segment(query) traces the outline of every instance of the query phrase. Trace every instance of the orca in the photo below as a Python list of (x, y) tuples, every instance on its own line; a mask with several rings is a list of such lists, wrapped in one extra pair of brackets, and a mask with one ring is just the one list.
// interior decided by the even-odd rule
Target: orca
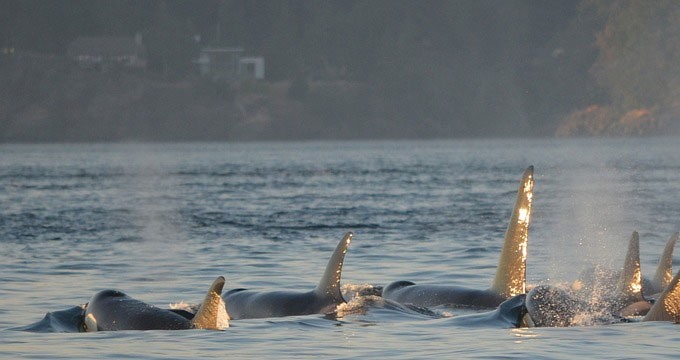
[(527, 310), (525, 303), (526, 294), (519, 294), (502, 302), (495, 310), (479, 313), (456, 316), (447, 319), (447, 325), (452, 325), (464, 327), (482, 327), (505, 328), (518, 328), (526, 325), (523, 323)]
[(477, 328), (481, 327), (496, 328), (515, 328), (522, 327), (526, 313), (525, 300), (526, 294), (517, 295), (503, 302), (495, 310), (480, 312), (472, 312), (466, 311), (462, 314), (451, 316), (441, 312), (408, 304), (402, 304), (373, 294), (368, 295), (358, 295), (339, 307), (335, 319), (355, 315), (366, 315), (375, 311), (379, 312), (385, 310), (405, 316), (410, 316), (429, 319), (437, 319), (436, 323), (443, 327), (448, 327), (452, 326)]
[(14, 328), (11, 330), (44, 333), (49, 333), (80, 332), (84, 331), (83, 322), (84, 317), (83, 317), (85, 305), (79, 305), (63, 310), (48, 312), (40, 321), (24, 326)]
[[(573, 282), (571, 286), (576, 296), (586, 300), (611, 297), (617, 293), (621, 276), (621, 272), (601, 266), (597, 265), (581, 273), (578, 279)], [(672, 267), (673, 255), (673, 251), (679, 235), (676, 231), (669, 239), (666, 244), (663, 252), (660, 257), (655, 276), (651, 279), (642, 276), (642, 292), (646, 298), (656, 298), (668, 285), (673, 276)], [(633, 236), (640, 237), (636, 232)]]
[(637, 231), (634, 231), (629, 242), (629, 247), (622, 272), (617, 285), (616, 292), (611, 302), (610, 308), (615, 315), (623, 317), (645, 315), (651, 307), (651, 303), (644, 297), (643, 290), (643, 281), (641, 273), (639, 249), (639, 235)]
[(575, 316), (587, 308), (587, 304), (578, 300), (570, 295), (564, 290), (556, 286), (543, 284), (536, 286), (527, 294), (525, 304), (529, 321), (527, 321), (529, 327), (564, 327), (571, 326), (574, 322)]
[(680, 271), (678, 271), (669, 284), (641, 321), (671, 321), (676, 323), (680, 323)]
[(356, 295), (349, 300), (344, 304), (339, 305), (336, 313), (327, 316), (330, 320), (335, 320), (355, 315), (366, 315), (375, 312), (379, 312), (388, 311), (390, 314), (397, 313), (402, 315), (431, 318), (443, 318), (442, 314), (436, 312), (426, 308), (422, 308), (410, 305), (406, 305), (389, 300), (377, 295)]
[(666, 244), (663, 252), (660, 257), (658, 266), (654, 277), (651, 282), (643, 282), (643, 291), (647, 294), (655, 294), (660, 293), (666, 289), (671, 282), (673, 275), (672, 269), (673, 253), (674, 248), (680, 234), (676, 231), (669, 239)]
[(446, 306), (463, 306), (481, 308), (494, 308), (509, 298), (526, 292), (526, 264), (528, 237), (528, 233), (533, 195), (534, 175), (533, 177), (534, 167), (530, 165), (523, 174), (513, 211), (506, 231), (505, 238), (494, 280), (490, 289), (482, 290), (450, 285), (421, 285), (408, 281), (397, 281), (386, 286), (383, 290), (382, 297), (402, 303), (423, 307)]
[(639, 233), (635, 230), (631, 237), (623, 270), (617, 271), (602, 269), (593, 272), (577, 281), (579, 289), (574, 291), (574, 295), (582, 301), (593, 303), (599, 303), (601, 308), (608, 306), (615, 314), (625, 317), (643, 315), (651, 308), (652, 303), (668, 285), (673, 276), (672, 271), (673, 250), (678, 238), (678, 232), (674, 233), (668, 240), (660, 257), (658, 266), (653, 280), (642, 277), (640, 267), (639, 244)]
[(222, 296), (229, 316), (232, 320), (317, 314), (328, 314), (336, 312), (337, 306), (346, 302), (342, 295), (340, 285), (341, 275), (344, 258), (354, 234), (349, 231), (338, 244), (328, 263), (320, 281), (314, 290), (307, 292), (275, 291), (267, 292), (258, 292), (240, 288), (227, 291)]
[(590, 298), (583, 297), (582, 293), (575, 292), (571, 293), (566, 290), (550, 285), (540, 285), (535, 287), (527, 294), (526, 303), (527, 311), (533, 326), (541, 326), (556, 327), (571, 326), (584, 321), (591, 323), (611, 323), (620, 322), (632, 316), (644, 315), (651, 309), (651, 304), (643, 295), (639, 250), (639, 234), (635, 230), (630, 239), (623, 269), (619, 274), (619, 278), (614, 291), (609, 292)]
[(220, 295), (225, 282), (225, 278), (220, 276), (214, 281), (209, 290), (197, 313), (190, 319), (176, 312), (159, 308), (139, 300), (130, 297), (124, 293), (116, 290), (104, 290), (95, 294), (87, 304), (83, 316), (83, 330), (88, 332), (103, 331), (138, 330), (168, 330), (201, 329), (221, 330), (228, 327), (228, 321)]

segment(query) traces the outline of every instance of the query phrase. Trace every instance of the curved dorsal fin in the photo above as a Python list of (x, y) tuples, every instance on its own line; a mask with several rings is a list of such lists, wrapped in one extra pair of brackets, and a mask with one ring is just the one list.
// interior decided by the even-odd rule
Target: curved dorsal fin
[(661, 291), (667, 287), (672, 279), (673, 275), (672, 271), (673, 251), (679, 236), (679, 232), (675, 232), (669, 239), (660, 258), (653, 282), (654, 289), (657, 291)]
[(624, 264), (624, 267), (619, 278), (616, 290), (616, 293), (624, 299), (632, 302), (644, 300), (642, 292), (642, 285), (639, 250), (639, 235), (637, 231), (633, 231), (630, 241)]
[(314, 291), (319, 297), (326, 298), (331, 298), (336, 303), (344, 303), (345, 301), (342, 295), (340, 287), (341, 274), (344, 258), (353, 236), (352, 232), (348, 232), (338, 244), (328, 263), (324, 273), (320, 281)]
[(534, 176), (533, 178), (534, 166), (529, 166), (524, 173), (518, 190), (517, 197), (506, 233), (503, 247), (491, 291), (507, 298), (526, 292), (526, 264), (528, 237), (528, 229), (530, 221), (531, 209), (533, 194)]
[(201, 329), (222, 330), (229, 327), (228, 322), (229, 318), (226, 312), (226, 308), (221, 296), (225, 280), (224, 276), (219, 276), (213, 283), (201, 305), (191, 322), (193, 328)]
[(642, 321), (671, 321), (680, 322), (680, 270), (671, 281), (668, 286), (661, 295), (655, 302)]

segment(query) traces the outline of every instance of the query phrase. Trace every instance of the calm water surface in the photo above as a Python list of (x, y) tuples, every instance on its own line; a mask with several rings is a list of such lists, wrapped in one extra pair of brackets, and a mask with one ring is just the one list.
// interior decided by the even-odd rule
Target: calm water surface
[(487, 288), (493, 278), (502, 240), (522, 172), (529, 165), (534, 165), (536, 182), (529, 247), (528, 276), (531, 283), (570, 281), (585, 267), (595, 263), (620, 266), (632, 230), (640, 231), (643, 274), (652, 276), (665, 241), (680, 225), (680, 154), (676, 137), (647, 139), (515, 140), (208, 144), (0, 145), (0, 357), (50, 358), (296, 358), (456, 358), (460, 357), (603, 358), (673, 357), (679, 349), (680, 326), (668, 323), (645, 323), (566, 328), (508, 329), (455, 327), (440, 319), (377, 308), (336, 319), (313, 316), (237, 321), (226, 331), (169, 331), (35, 334), (10, 329), (40, 320), (46, 313), (85, 303), (98, 289), (115, 288), (162, 308), (171, 303), (200, 301), (211, 282), (219, 275), (227, 277), (227, 288), (310, 290), (317, 284), (329, 255), (345, 232), (354, 231), (355, 237), (345, 261), (343, 280), (350, 297), (352, 288), (385, 284), (397, 280)]

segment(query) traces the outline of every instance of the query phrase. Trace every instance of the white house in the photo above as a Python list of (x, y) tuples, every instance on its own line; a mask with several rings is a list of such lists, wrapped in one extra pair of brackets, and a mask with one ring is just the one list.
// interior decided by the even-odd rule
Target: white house
[(147, 54), (146, 48), (142, 43), (142, 37), (140, 33), (133, 37), (88, 37), (82, 36), (77, 38), (69, 44), (67, 51), (68, 55), (77, 63), (82, 67), (91, 68), (103, 68), (113, 66), (121, 66), (131, 68), (145, 68), (147, 64), (146, 58)]
[(193, 62), (198, 66), (199, 74), (203, 77), (208, 77), (214, 80), (220, 79), (231, 81), (243, 78), (251, 78), (263, 80), (265, 76), (265, 63), (263, 57), (243, 57), (244, 49), (240, 47), (207, 47), (200, 50), (198, 58)]
[(239, 72), (242, 77), (248, 77), (253, 78), (259, 80), (264, 80), (265, 76), (265, 64), (264, 57), (244, 57), (240, 58), (239, 63)]

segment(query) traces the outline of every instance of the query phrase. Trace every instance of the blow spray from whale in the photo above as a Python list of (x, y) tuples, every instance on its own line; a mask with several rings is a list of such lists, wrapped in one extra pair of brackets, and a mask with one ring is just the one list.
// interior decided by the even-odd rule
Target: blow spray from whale
[[(606, 284), (595, 284), (588, 282), (594, 278), (587, 276), (588, 280), (579, 279), (579, 290), (565, 289), (550, 285), (538, 285), (527, 294), (526, 305), (528, 314), (526, 323), (531, 326), (556, 327), (579, 325), (584, 323), (607, 324), (624, 321), (635, 316), (643, 316), (642, 321), (673, 320), (680, 319), (680, 287), (677, 283), (680, 273), (674, 278), (668, 281), (668, 274), (672, 274), (672, 252), (678, 237), (677, 232), (669, 239), (661, 256), (654, 280), (644, 280), (641, 273), (640, 261), (639, 235), (635, 230), (630, 239), (628, 249), (622, 270), (618, 272), (611, 271)], [(665, 289), (663, 293), (655, 293), (657, 289)], [(646, 290), (653, 293), (650, 295), (644, 295)], [(618, 276), (618, 281), (613, 279)]]

